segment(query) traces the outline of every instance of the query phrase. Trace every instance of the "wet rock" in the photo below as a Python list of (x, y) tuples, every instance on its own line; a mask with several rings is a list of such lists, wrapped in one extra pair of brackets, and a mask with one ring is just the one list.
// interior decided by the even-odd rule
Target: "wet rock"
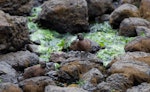
[(39, 65), (35, 65), (27, 68), (24, 70), (23, 76), (25, 79), (33, 77), (42, 76), (46, 73), (46, 66), (41, 67), (43, 66), (40, 64)]
[(88, 73), (83, 74), (83, 77), (82, 75), (81, 80), (85, 81), (84, 82), (84, 84), (82, 86), (83, 89), (90, 91), (94, 91), (99, 83), (103, 81), (104, 76), (103, 75), (98, 69), (94, 68), (92, 68), (92, 69), (87, 72)]
[(25, 44), (29, 43), (28, 30), (26, 25), (27, 21), (27, 19), (25, 17), (11, 16), (7, 14), (2, 11), (0, 11), (0, 53), (5, 53), (9, 51), (15, 51), (19, 50), (25, 46)]
[(2, 83), (7, 82), (16, 83), (17, 81), (17, 74), (16, 70), (13, 69), (12, 66), (11, 66), (4, 61), (1, 61), (0, 64), (0, 76), (1, 82), (4, 82)]
[(106, 13), (107, 13), (107, 14), (112, 12), (114, 9), (112, 2), (112, 0), (86, 0), (88, 4), (88, 12), (90, 19), (100, 16)]
[(39, 23), (43, 26), (45, 26), (51, 29), (53, 29), (61, 33), (65, 33), (68, 32), (72, 33), (85, 32), (89, 31), (88, 15), (87, 2), (84, 0), (66, 0), (68, 1), (60, 0), (48, 0), (50, 1), (46, 1), (42, 6), (42, 10), (41, 13), (37, 19)]
[(131, 4), (124, 4), (122, 5), (113, 11), (110, 16), (110, 20), (109, 21), (111, 26), (116, 29), (120, 27), (119, 26), (123, 19), (124, 21), (125, 18), (134, 17), (139, 17), (140, 16), (139, 11), (137, 7)]
[(137, 26), (136, 28), (136, 32), (138, 36), (150, 36), (150, 28), (148, 28), (144, 26)]
[(132, 18), (127, 18), (122, 21), (120, 25), (119, 31), (119, 35), (124, 36), (130, 37), (137, 36), (136, 29), (137, 26), (144, 26), (148, 28), (150, 28), (150, 22), (144, 19), (140, 18), (136, 18), (130, 17)]
[(0, 10), (2, 10), (12, 15), (24, 15), (22, 16), (26, 15), (29, 15), (32, 8), (33, 8), (34, 4), (34, 0), (10, 0), (12, 1), (8, 0), (4, 0), (0, 2)]
[(147, 19), (149, 22), (150, 20), (150, 9), (149, 8), (150, 4), (150, 0), (141, 0), (140, 11), (140, 15), (141, 13), (142, 18)]
[(45, 92), (89, 92), (80, 88), (72, 87), (61, 87), (49, 85), (49, 87), (48, 85), (45, 89)]
[(22, 92), (22, 91), (17, 85), (10, 83), (0, 83), (0, 92)]
[(72, 42), (69, 48), (72, 50), (77, 51), (83, 51), (88, 52), (95, 53), (100, 50), (100, 48), (99, 44), (89, 39), (84, 38), (83, 34), (79, 33), (77, 36), (77, 39)]
[(97, 88), (96, 92), (113, 92), (111, 91), (118, 92), (125, 92), (127, 88), (131, 87), (132, 85), (132, 81), (129, 80), (128, 77), (127, 77), (123, 74), (119, 73), (121, 74), (114, 74), (110, 76), (106, 79), (106, 82), (103, 82), (101, 83), (97, 86), (98, 90)]
[(150, 37), (136, 37), (135, 39), (130, 42), (126, 44), (125, 48), (124, 48), (126, 52), (128, 51), (132, 52), (136, 51), (140, 51), (149, 53), (150, 51), (150, 45), (149, 47), (150, 41)]
[(28, 51), (17, 51), (19, 52), (14, 52), (3, 55), (0, 55), (0, 61), (4, 61), (11, 65), (14, 69), (21, 71), (25, 70), (23, 69), (25, 68), (39, 63), (39, 59), (37, 55)]
[(141, 85), (135, 86), (129, 89), (128, 88), (126, 92), (149, 92), (150, 90), (150, 84), (146, 83), (142, 83)]
[(41, 76), (39, 77), (35, 77), (28, 79), (25, 80), (20, 82), (19, 85), (21, 88), (22, 86), (23, 92), (44, 92), (46, 86), (49, 85), (55, 85), (54, 81), (51, 80), (51, 78), (45, 76)]

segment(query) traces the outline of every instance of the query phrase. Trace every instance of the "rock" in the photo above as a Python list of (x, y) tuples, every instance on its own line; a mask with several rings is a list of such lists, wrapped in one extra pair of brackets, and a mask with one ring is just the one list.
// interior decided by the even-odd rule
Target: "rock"
[(138, 36), (150, 36), (150, 28), (148, 28), (144, 26), (137, 26), (136, 28), (136, 32)]
[(129, 89), (128, 88), (126, 92), (149, 92), (150, 90), (150, 84), (146, 83), (143, 83), (137, 86), (133, 86), (133, 87)]
[(10, 83), (0, 83), (0, 92), (23, 92), (17, 85)]
[(25, 70), (23, 69), (25, 68), (39, 63), (39, 59), (37, 55), (28, 51), (17, 51), (19, 52), (14, 52), (3, 55), (0, 55), (0, 61), (4, 61), (11, 65), (14, 69), (21, 71)]
[(120, 60), (112, 64), (109, 70), (109, 71), (111, 74), (118, 73), (122, 73), (126, 75), (134, 84), (135, 85), (137, 85), (143, 82), (145, 82), (150, 81), (150, 76), (149, 78), (150, 74), (150, 69), (149, 65), (144, 62), (133, 59), (129, 59), (125, 60)]
[(9, 82), (13, 83), (17, 83), (17, 75), (18, 75), (16, 71), (16, 70), (13, 69), (12, 66), (11, 66), (5, 62), (4, 61), (0, 61), (0, 78), (2, 83)]
[(147, 20), (140, 18), (136, 18), (130, 17), (132, 18), (127, 18), (122, 21), (120, 25), (119, 31), (119, 35), (123, 36), (132, 37), (137, 36), (136, 29), (137, 26), (144, 26), (148, 28), (150, 28), (150, 22), (147, 21)]
[(94, 91), (99, 83), (102, 82), (104, 77), (102, 73), (96, 68), (92, 68), (92, 69), (87, 72), (88, 73), (83, 74), (83, 77), (82, 75), (81, 80), (85, 81), (84, 82), (84, 84), (82, 86), (83, 89), (90, 91)]
[(49, 85), (49, 87), (48, 85), (45, 89), (45, 92), (88, 92), (88, 91), (81, 89), (83, 88), (70, 87), (61, 87)]
[(35, 65), (27, 68), (24, 70), (24, 72), (23, 76), (25, 79), (33, 77), (42, 76), (46, 73), (46, 66), (42, 67), (42, 65), (40, 63), (39, 65)]
[(149, 8), (150, 4), (150, 0), (141, 0), (140, 10), (139, 8), (140, 12), (140, 13), (142, 17), (142, 18), (147, 19), (149, 22), (150, 20), (150, 9)]
[(131, 4), (124, 4), (122, 5), (113, 11), (110, 16), (110, 21), (109, 19), (110, 24), (113, 28), (118, 29), (120, 24), (125, 18), (134, 17), (139, 17), (140, 16), (139, 11), (137, 7)]
[(136, 37), (135, 39), (125, 45), (125, 48), (124, 48), (126, 52), (128, 51), (132, 52), (136, 51), (140, 51), (150, 53), (150, 45), (149, 47), (150, 41), (150, 37)]
[(30, 14), (32, 7), (33, 9), (34, 4), (34, 0), (10, 0), (12, 1), (8, 0), (4, 0), (0, 2), (0, 10), (2, 10), (12, 15), (24, 15), (22, 16), (29, 15)]
[(29, 51), (34, 53), (38, 55), (39, 55), (38, 49), (39, 45), (32, 44), (28, 44), (27, 46), (27, 50), (29, 50)]
[(131, 87), (132, 85), (132, 80), (131, 82), (129, 78), (128, 80), (128, 77), (121, 73), (117, 74), (113, 74), (106, 79), (106, 82), (101, 82), (103, 83), (98, 84), (97, 88), (99, 88), (95, 91), (98, 92), (113, 92), (111, 91), (118, 92), (126, 92), (126, 89)]
[(95, 43), (97, 42), (92, 41), (89, 39), (85, 39), (81, 33), (80, 33), (77, 35), (77, 39), (72, 42), (69, 48), (72, 50), (77, 51), (83, 51), (88, 52), (95, 53), (100, 50), (100, 48), (99, 44)]
[(104, 15), (96, 17), (95, 20), (96, 22), (101, 23), (106, 22), (104, 21), (109, 21), (110, 15), (108, 14), (104, 14)]
[(43, 26), (47, 27), (51, 29), (53, 29), (61, 33), (65, 33), (68, 32), (72, 33), (85, 32), (89, 31), (88, 15), (87, 2), (84, 0), (66, 0), (68, 1), (60, 0), (48, 0), (50, 1), (46, 1), (42, 6), (42, 10), (39, 16), (38, 17), (37, 21)]
[(81, 51), (70, 51), (66, 53), (64, 52), (55, 52), (50, 55), (51, 57), (50, 56), (50, 61), (53, 62), (61, 63), (61, 65), (67, 64), (67, 63), (75, 61), (84, 61), (91, 62), (90, 64), (89, 62), (89, 66), (91, 63), (97, 63), (98, 64), (99, 63), (101, 65), (104, 63), (98, 58), (97, 57), (95, 54), (83, 52)]
[(132, 4), (138, 7), (140, 6), (141, 0), (120, 0), (120, 4), (124, 4), (127, 3)]
[(25, 80), (20, 82), (19, 85), (21, 88), (22, 86), (23, 92), (44, 92), (46, 86), (49, 85), (55, 85), (54, 81), (52, 81), (52, 79), (48, 77), (44, 76), (39, 76), (41, 77), (35, 77), (28, 79)]
[(107, 13), (107, 14), (112, 12), (114, 9), (112, 2), (112, 0), (86, 0), (88, 4), (88, 12), (90, 19), (92, 19), (96, 17), (100, 16), (106, 13)]
[(105, 69), (103, 67), (103, 70), (101, 70), (101, 66), (102, 68), (101, 64), (92, 62), (90, 61), (80, 61), (74, 60), (76, 61), (71, 61), (70, 63), (66, 63), (62, 65), (58, 73), (58, 80), (64, 83), (65, 82), (66, 83), (70, 83), (75, 82), (80, 79), (81, 75), (85, 73), (91, 69), (93, 68), (97, 68), (102, 71)]
[(15, 16), (11, 16), (7, 14), (6, 14), (2, 11), (0, 11), (0, 53), (5, 53), (9, 51), (15, 51), (19, 50), (24, 47), (27, 43), (29, 43), (28, 31), (26, 23), (27, 23), (27, 19), (24, 17)]

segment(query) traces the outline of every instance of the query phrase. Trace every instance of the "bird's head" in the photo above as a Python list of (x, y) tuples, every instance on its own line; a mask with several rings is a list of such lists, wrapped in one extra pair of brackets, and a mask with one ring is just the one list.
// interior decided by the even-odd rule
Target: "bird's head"
[(83, 34), (82, 33), (78, 33), (77, 35), (77, 39), (82, 40), (84, 40)]

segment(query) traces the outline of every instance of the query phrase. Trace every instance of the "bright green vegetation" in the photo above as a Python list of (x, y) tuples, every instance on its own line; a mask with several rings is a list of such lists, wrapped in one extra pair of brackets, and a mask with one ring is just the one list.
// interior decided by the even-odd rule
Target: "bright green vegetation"
[[(88, 38), (98, 43), (101, 46), (106, 48), (101, 50), (97, 53), (97, 56), (104, 61), (105, 65), (109, 62), (116, 56), (119, 54), (123, 54), (124, 52), (124, 47), (127, 42), (133, 39), (131, 38), (130, 38), (119, 36), (117, 34), (117, 30), (112, 29), (108, 23), (106, 21), (105, 23), (99, 24), (97, 23), (92, 25), (91, 28), (91, 32), (89, 33), (85, 33), (84, 32), (85, 38)], [(40, 41), (41, 43), (41, 44), (38, 49), (41, 54), (40, 58), (43, 60), (48, 61), (50, 56), (50, 53), (58, 51), (60, 51), (64, 48), (67, 48), (74, 39), (76, 39), (76, 37), (77, 36), (66, 33), (68, 34), (60, 34), (54, 31), (47, 29), (43, 29), (39, 27), (38, 26), (38, 25), (32, 22), (32, 19), (38, 16), (36, 15), (41, 9), (34, 9), (34, 12), (38, 12), (36, 13), (32, 13), (35, 15), (30, 17), (29, 16), (28, 28), (29, 28), (31, 32), (34, 32), (29, 36), (31, 36), (31, 40), (36, 41)], [(32, 31), (36, 30), (35, 31), (35, 32)]]

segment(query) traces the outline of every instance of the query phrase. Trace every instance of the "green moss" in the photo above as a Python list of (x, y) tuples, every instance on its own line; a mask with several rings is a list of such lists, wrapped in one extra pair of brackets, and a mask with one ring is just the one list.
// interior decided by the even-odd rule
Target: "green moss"
[[(105, 65), (109, 62), (116, 56), (124, 53), (124, 47), (126, 43), (133, 39), (134, 38), (131, 38), (120, 36), (117, 35), (117, 30), (112, 29), (108, 22), (107, 22), (100, 24), (96, 23), (91, 25), (91, 32), (89, 33), (84, 33), (85, 37), (90, 39), (98, 43), (101, 47), (105, 47), (105, 49), (100, 50), (97, 54), (98, 57), (104, 61)], [(38, 17), (36, 16), (40, 13), (41, 9), (40, 7), (36, 7), (38, 8), (34, 8), (32, 12), (33, 12), (32, 16), (29, 17), (28, 27), (30, 31), (30, 32), (34, 32), (30, 35), (32, 41), (40, 41), (41, 44), (38, 49), (41, 54), (40, 58), (43, 60), (48, 61), (50, 56), (50, 53), (57, 51), (61, 51), (64, 48), (66, 48), (71, 45), (70, 44), (72, 41), (76, 39), (76, 36), (72, 35), (68, 33), (64, 34), (60, 34), (52, 30), (47, 29), (43, 29), (38, 26), (37, 24), (32, 22), (33, 19)]]

